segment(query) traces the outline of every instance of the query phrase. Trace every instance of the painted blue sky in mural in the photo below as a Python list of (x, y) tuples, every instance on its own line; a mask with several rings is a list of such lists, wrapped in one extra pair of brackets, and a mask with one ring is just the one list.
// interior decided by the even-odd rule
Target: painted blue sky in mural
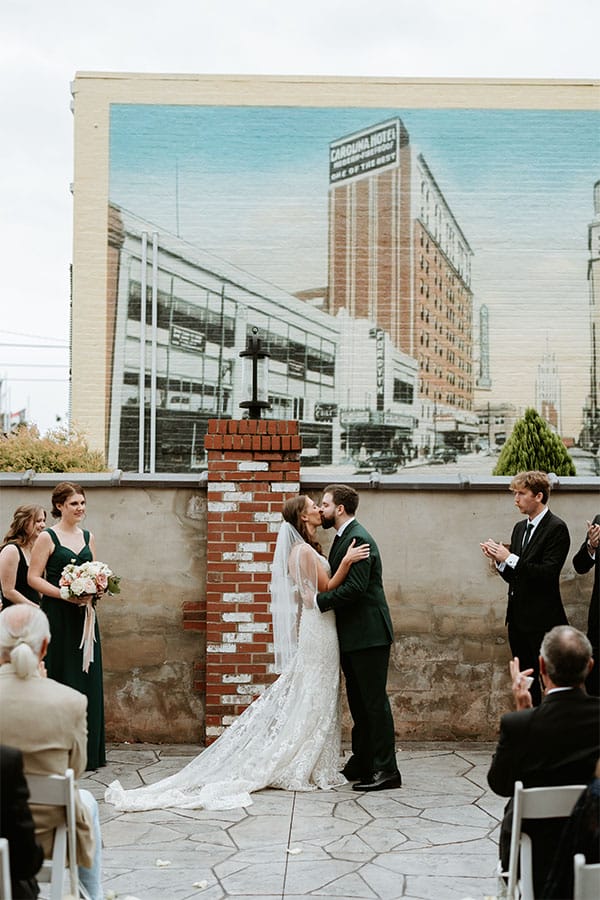
[(408, 130), (413, 147), (423, 155), (474, 253), (472, 285), (476, 310), (482, 302), (489, 306), (493, 397), (525, 405), (533, 403), (536, 368), (547, 348), (556, 353), (563, 388), (564, 432), (576, 434), (588, 385), (588, 337), (587, 228), (592, 218), (593, 185), (600, 177), (600, 113), (594, 111), (437, 109), (158, 106), (154, 105), (115, 105), (111, 107), (110, 158), (110, 199), (142, 218), (290, 292), (327, 284), (327, 245), (328, 145), (332, 140), (398, 115)]

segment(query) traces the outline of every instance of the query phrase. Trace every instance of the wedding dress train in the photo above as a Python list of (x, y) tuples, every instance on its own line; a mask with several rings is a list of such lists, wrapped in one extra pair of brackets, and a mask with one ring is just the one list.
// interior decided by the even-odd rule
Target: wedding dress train
[(334, 613), (300, 607), (301, 615), (298, 633), (298, 648), (292, 660), (274, 683), (237, 718), (219, 738), (179, 772), (154, 784), (125, 791), (117, 780), (106, 790), (105, 799), (120, 810), (135, 811), (159, 808), (202, 808), (214, 810), (229, 809), (252, 804), (250, 793), (269, 787), (295, 791), (329, 789), (347, 781), (338, 771), (340, 747), (339, 650)]

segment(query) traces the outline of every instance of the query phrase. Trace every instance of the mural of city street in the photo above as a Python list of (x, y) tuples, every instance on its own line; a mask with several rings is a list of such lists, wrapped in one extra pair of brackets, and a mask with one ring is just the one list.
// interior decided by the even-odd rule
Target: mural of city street
[(302, 465), (384, 475), (423, 466), (472, 466), (474, 471), (491, 472), (499, 449), (528, 405), (536, 407), (577, 456), (578, 475), (600, 438), (597, 389), (600, 232), (600, 113), (582, 110), (366, 108), (362, 107), (226, 106), (113, 103), (110, 108), (109, 165), (108, 308), (111, 312), (110, 389), (107, 444), (109, 464), (127, 470), (187, 471), (205, 467), (203, 441), (209, 417), (240, 417), (244, 389), (240, 356), (254, 328), (269, 355), (268, 417), (298, 419), (303, 434)]

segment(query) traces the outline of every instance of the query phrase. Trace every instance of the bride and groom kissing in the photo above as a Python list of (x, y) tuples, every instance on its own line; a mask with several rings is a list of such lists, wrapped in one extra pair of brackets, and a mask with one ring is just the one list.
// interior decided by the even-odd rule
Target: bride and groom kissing
[[(354, 790), (364, 792), (400, 788), (402, 783), (396, 762), (393, 720), (386, 685), (393, 628), (383, 588), (381, 558), (375, 541), (355, 518), (359, 495), (351, 486), (332, 484), (325, 489), (320, 506), (303, 494), (285, 502), (273, 560), (271, 587), (275, 668), (280, 675), (216, 740), (176, 774), (141, 788), (125, 791), (118, 782), (111, 783), (104, 798), (119, 809), (132, 811), (159, 808), (229, 809), (252, 804), (250, 794), (267, 787), (298, 791), (324, 790), (352, 781)], [(352, 754), (342, 770), (338, 770), (341, 745), (340, 664), (345, 677), (348, 704), (353, 721)], [(327, 561), (316, 534), (319, 527), (337, 529)]]

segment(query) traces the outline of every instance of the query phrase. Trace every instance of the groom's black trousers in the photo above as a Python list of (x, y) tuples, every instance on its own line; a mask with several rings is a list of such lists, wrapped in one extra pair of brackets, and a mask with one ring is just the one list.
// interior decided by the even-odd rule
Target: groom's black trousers
[(344, 673), (349, 706), (354, 724), (352, 730), (352, 753), (362, 778), (379, 771), (396, 772), (394, 724), (386, 688), (390, 649), (390, 644), (341, 653), (341, 665)]

